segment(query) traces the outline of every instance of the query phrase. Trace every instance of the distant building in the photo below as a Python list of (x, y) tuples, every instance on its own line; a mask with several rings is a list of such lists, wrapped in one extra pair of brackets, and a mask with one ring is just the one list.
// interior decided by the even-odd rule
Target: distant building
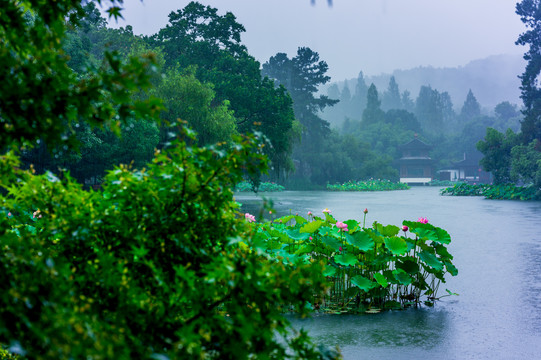
[(471, 183), (492, 183), (492, 177), (489, 172), (483, 171), (479, 163), (483, 156), (482, 152), (476, 151), (474, 152), (464, 153), (464, 159), (455, 163), (448, 169), (438, 171), (440, 180), (461, 181)]
[(421, 141), (416, 136), (413, 140), (399, 147), (402, 153), (402, 157), (398, 161), (400, 172), (400, 182), (412, 185), (424, 185), (430, 182), (433, 178), (433, 160), (429, 157), (429, 152), (433, 147)]

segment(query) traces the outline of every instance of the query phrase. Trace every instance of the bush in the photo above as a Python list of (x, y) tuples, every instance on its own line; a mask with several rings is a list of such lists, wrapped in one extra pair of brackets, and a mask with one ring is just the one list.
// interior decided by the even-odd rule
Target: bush
[(371, 179), (370, 180), (353, 182), (354, 181), (350, 181), (346, 183), (333, 185), (329, 184), (327, 186), (327, 190), (336, 191), (379, 191), (402, 190), (406, 190), (410, 188), (407, 184), (403, 183), (394, 183), (389, 180)]
[(249, 182), (245, 181), (238, 183), (234, 191), (241, 192), (249, 192), (253, 191), (270, 192), (275, 192), (284, 191), (285, 187), (281, 185), (277, 184), (273, 182), (262, 182), (255, 188), (253, 184)]
[(441, 195), (462, 196), (483, 196), (488, 199), (519, 200), (536, 200), (541, 198), (541, 191), (534, 186), (516, 186), (512, 184), (495, 185), (479, 184), (469, 185), (471, 184), (462, 183), (441, 190)]
[[(307, 314), (306, 304), (325, 290), (324, 280), (314, 266), (300, 266), (293, 269), (281, 263), (267, 261), (265, 255), (239, 246), (240, 239), (251, 245), (251, 231), (245, 219), (236, 216), (237, 207), (231, 190), (244, 174), (264, 170), (266, 163), (254, 140), (246, 139), (228, 151), (217, 147), (205, 149), (179, 142), (167, 152), (157, 152), (152, 163), (142, 171), (121, 166), (105, 176), (102, 192), (86, 191), (66, 174), (61, 179), (49, 174), (39, 176), (11, 167), (8, 175), (17, 178), (6, 188), (7, 194), (1, 198), (0, 230), (2, 251), (0, 259), (0, 343), (20, 349), (20, 353), (32, 359), (60, 359), (83, 358), (102, 359), (199, 358), (242, 359), (258, 357), (267, 358), (293, 358), (300, 353), (312, 354), (310, 358), (322, 358), (303, 333), (279, 343), (276, 334), (288, 335), (288, 322), (282, 317), (283, 305), (293, 306), (300, 314)], [(9, 154), (3, 160), (17, 163)]]

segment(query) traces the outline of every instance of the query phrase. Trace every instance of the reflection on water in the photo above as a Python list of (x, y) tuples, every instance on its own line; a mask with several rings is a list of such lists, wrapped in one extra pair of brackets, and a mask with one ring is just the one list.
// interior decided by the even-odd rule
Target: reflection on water
[[(338, 220), (353, 219), (362, 220), (364, 208), (368, 208), (367, 225), (376, 220), (384, 224), (400, 225), (403, 220), (416, 220), (419, 216), (428, 217), (430, 222), (449, 231), (453, 241), (449, 248), (459, 272), (458, 277), (449, 277), (447, 283), (439, 286), (443, 292), (447, 287), (461, 296), (444, 298), (433, 308), (412, 309), (372, 315), (318, 315), (308, 320), (292, 319), (295, 327), (305, 327), (317, 341), (330, 346), (339, 345), (346, 359), (537, 359), (541, 358), (541, 231), (541, 202), (523, 202), (488, 200), (476, 197), (456, 197), (440, 196), (436, 188), (413, 188), (407, 191), (362, 193), (322, 192), (287, 192), (262, 194), (272, 199), (278, 216), (294, 213), (305, 215), (308, 211), (320, 213), (325, 207), (330, 209)], [(261, 197), (250, 194), (237, 194), (236, 198), (247, 212), (258, 213), (261, 206)]]

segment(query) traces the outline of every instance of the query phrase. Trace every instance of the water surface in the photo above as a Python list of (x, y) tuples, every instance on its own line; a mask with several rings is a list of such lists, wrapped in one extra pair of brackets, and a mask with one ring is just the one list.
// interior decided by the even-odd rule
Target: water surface
[(418, 187), (405, 191), (381, 192), (300, 192), (288, 191), (279, 193), (237, 194), (236, 198), (247, 212), (258, 213), (262, 203), (261, 196), (272, 199), (278, 216), (298, 213), (305, 216), (308, 211), (319, 213), (325, 208), (329, 208), (338, 220), (363, 219), (362, 209), (368, 208), (367, 225), (376, 220), (381, 223), (399, 225), (405, 220), (415, 220), (419, 217), (427, 217), (432, 224), (444, 228), (451, 234), (452, 242), (448, 248), (459, 271), (458, 277), (448, 277), (447, 283), (440, 286), (440, 295), (444, 294), (446, 288), (461, 295), (441, 299), (434, 308), (413, 309), (369, 315), (317, 315), (307, 320), (292, 319), (295, 326), (306, 328), (315, 340), (330, 346), (338, 345), (346, 359), (541, 359), (541, 235), (541, 202), (526, 202), (499, 200), (488, 200), (478, 197), (452, 197), (439, 195), (439, 189), (430, 187)]

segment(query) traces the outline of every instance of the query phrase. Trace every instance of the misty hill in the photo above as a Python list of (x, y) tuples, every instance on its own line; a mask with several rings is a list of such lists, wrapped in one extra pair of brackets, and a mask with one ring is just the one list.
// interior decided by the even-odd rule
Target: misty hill
[[(526, 64), (521, 55), (495, 55), (486, 58), (472, 61), (464, 66), (449, 68), (419, 67), (407, 70), (396, 70), (391, 74), (383, 74), (375, 76), (364, 76), (367, 86), (374, 82), (380, 95), (388, 88), (390, 77), (394, 76), (401, 92), (408, 90), (411, 94), (411, 98), (415, 100), (422, 85), (428, 85), (441, 92), (447, 91), (451, 97), (455, 110), (460, 110), (466, 98), (467, 94), (470, 88), (485, 111), (492, 111), (495, 105), (503, 101), (507, 101), (522, 106), (522, 101), (520, 97), (520, 81), (518, 77), (524, 70)], [(350, 79), (336, 83), (341, 91), (344, 86), (346, 81), (349, 89), (354, 94), (357, 79)]]

